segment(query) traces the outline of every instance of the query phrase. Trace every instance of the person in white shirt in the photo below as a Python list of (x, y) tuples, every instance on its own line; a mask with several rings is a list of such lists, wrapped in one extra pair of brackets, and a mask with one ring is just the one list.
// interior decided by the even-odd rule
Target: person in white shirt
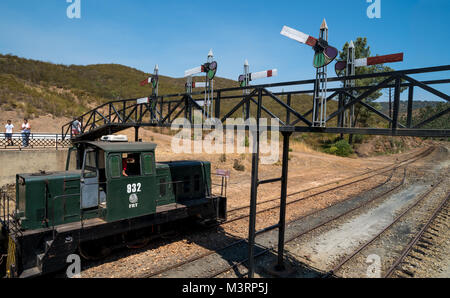
[(29, 137), (31, 130), (31, 126), (27, 119), (25, 118), (23, 123), (22, 126), (22, 143), (23, 147), (28, 147), (29, 143)]
[(14, 126), (11, 122), (11, 120), (7, 120), (7, 124), (5, 126), (6, 131), (5, 135), (6, 141), (7, 139), (8, 146), (13, 146), (12, 137), (13, 130)]

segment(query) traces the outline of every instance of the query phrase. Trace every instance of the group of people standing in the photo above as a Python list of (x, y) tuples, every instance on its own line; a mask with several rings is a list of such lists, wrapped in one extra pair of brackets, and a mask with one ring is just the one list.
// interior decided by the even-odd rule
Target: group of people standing
[[(24, 147), (28, 147), (29, 145), (29, 138), (31, 131), (31, 126), (26, 117), (23, 122), (21, 127), (22, 139), (22, 146)], [(5, 136), (8, 143), (8, 146), (13, 146), (14, 144), (12, 138), (14, 126), (11, 120), (7, 120), (7, 124), (5, 126), (6, 131)]]

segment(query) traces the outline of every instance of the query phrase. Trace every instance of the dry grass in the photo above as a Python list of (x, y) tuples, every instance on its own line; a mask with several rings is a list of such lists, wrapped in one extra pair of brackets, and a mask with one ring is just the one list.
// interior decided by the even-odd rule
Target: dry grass
[(303, 142), (293, 141), (292, 143), (291, 141), (290, 147), (293, 151), (297, 152), (310, 153), (317, 152), (308, 145), (307, 144)]

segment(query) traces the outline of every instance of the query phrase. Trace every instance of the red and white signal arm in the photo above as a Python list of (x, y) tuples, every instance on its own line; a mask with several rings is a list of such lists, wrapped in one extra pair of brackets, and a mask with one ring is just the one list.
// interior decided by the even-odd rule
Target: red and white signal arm
[(229, 178), (231, 174), (231, 171), (230, 170), (218, 169), (216, 171), (216, 175), (219, 176), (220, 176), (224, 177)]
[(140, 82), (140, 85), (143, 86), (148, 85), (146, 84), (151, 84), (152, 77), (150, 77)]
[(355, 61), (355, 67), (369, 66), (374, 65), (389, 63), (399, 62), (403, 61), (403, 53), (399, 53), (397, 54), (386, 55), (357, 59)]
[[(380, 56), (376, 56), (372, 57), (356, 59), (355, 62), (355, 67), (360, 67), (376, 65), (387, 63), (402, 62), (404, 58), (404, 53), (396, 53), (398, 54), (393, 54)], [(345, 61), (338, 61), (335, 65), (335, 69), (337, 76), (341, 75), (347, 66), (347, 62)]]
[(204, 88), (206, 87), (206, 83), (204, 82), (193, 82), (192, 84), (192, 88)]
[(250, 80), (252, 81), (257, 79), (266, 78), (270, 77), (277, 76), (278, 72), (277, 68), (272, 70), (270, 70), (259, 72), (251, 73), (250, 76)]

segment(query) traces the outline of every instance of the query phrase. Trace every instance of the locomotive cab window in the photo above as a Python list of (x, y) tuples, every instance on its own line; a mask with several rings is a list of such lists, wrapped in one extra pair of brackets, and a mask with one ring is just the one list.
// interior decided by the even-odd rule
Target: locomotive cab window
[(122, 167), (121, 160), (121, 156), (116, 154), (114, 154), (109, 156), (109, 169), (110, 177), (113, 178), (120, 178), (121, 176), (121, 165)]
[(140, 176), (141, 174), (140, 157), (140, 153), (123, 153), (122, 156), (122, 176)]
[(96, 160), (97, 156), (97, 152), (93, 150), (88, 150), (90, 151), (86, 151), (85, 156), (83, 172), (83, 177), (86, 178), (93, 178), (97, 176), (97, 164)]
[(142, 156), (143, 167), (142, 165), (143, 173), (145, 175), (152, 175), (153, 173), (154, 156), (153, 153), (144, 153)]

